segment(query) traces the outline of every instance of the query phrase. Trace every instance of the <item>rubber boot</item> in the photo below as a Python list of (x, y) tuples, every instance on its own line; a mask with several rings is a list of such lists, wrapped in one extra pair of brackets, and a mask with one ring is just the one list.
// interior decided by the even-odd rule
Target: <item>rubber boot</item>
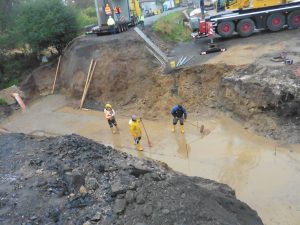
[(141, 145), (140, 144), (136, 144), (136, 149), (139, 151), (143, 151), (143, 149)]
[(112, 126), (111, 130), (114, 135), (116, 132)]
[(182, 133), (186, 132), (184, 130), (184, 125), (180, 125), (181, 134)]
[(171, 131), (171, 132), (175, 132), (175, 125), (173, 125)]
[(118, 132), (119, 134), (119, 128), (116, 126), (115, 126), (117, 134)]

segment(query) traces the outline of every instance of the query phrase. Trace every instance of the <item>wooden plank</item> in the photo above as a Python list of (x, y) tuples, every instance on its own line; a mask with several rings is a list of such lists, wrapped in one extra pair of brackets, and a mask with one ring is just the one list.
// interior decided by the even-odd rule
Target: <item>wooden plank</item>
[(61, 57), (60, 55), (59, 58), (56, 70), (55, 77), (52, 88), (51, 94), (55, 93), (54, 92), (56, 82), (58, 74), (58, 72), (60, 67)]
[(86, 81), (83, 92), (80, 104), (80, 107), (79, 108), (81, 109), (83, 105), (83, 101), (85, 100), (83, 100), (86, 90), (87, 84), (88, 84), (91, 71), (91, 70), (93, 66), (94, 60), (92, 59), (90, 64), (88, 72)]
[(95, 68), (97, 64), (96, 60), (93, 65), (92, 71), (91, 71), (87, 85), (86, 90), (83, 97), (82, 102), (82, 104), (80, 108), (81, 110), (83, 105), (88, 92), (89, 87), (94, 73)]

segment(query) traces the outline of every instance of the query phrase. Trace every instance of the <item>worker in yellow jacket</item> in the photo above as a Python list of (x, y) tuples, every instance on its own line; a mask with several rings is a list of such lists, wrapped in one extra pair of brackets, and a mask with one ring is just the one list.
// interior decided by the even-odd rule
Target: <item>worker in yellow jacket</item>
[(129, 126), (130, 132), (134, 139), (134, 141), (136, 148), (138, 151), (142, 151), (143, 149), (140, 143), (142, 133), (140, 125), (141, 118), (139, 119), (137, 119), (136, 115), (132, 115), (131, 121), (130, 119), (129, 122)]

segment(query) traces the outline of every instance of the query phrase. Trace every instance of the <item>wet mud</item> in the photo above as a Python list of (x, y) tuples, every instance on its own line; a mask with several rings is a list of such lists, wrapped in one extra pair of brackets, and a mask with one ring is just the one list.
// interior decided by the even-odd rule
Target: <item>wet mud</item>
[[(133, 145), (133, 141), (128, 130), (128, 123), (129, 115), (119, 115), (117, 109), (117, 119), (120, 129), (120, 133), (114, 135), (110, 133), (108, 125), (104, 118), (103, 113), (98, 111), (80, 111), (69, 107), (66, 98), (62, 96), (49, 96), (43, 100), (31, 105), (27, 114), (14, 115), (0, 125), (12, 131), (38, 134), (41, 130), (45, 132), (39, 135), (56, 135), (76, 133), (142, 158), (150, 158), (166, 163), (175, 170), (191, 176), (199, 176), (227, 184), (235, 190), (237, 197), (248, 204), (257, 211), (266, 225), (279, 224), (298, 224), (300, 220), (299, 210), (300, 198), (298, 192), (299, 180), (300, 145), (290, 145), (264, 138), (256, 135), (240, 124), (224, 116), (212, 118), (193, 119), (192, 115), (185, 125), (186, 132), (182, 136), (178, 126), (175, 133), (170, 132), (171, 118), (165, 120), (155, 121), (144, 120), (153, 147), (149, 147), (144, 134), (142, 144), (144, 148), (144, 152), (136, 152)], [(200, 127), (203, 123), (205, 129), (200, 134)]]

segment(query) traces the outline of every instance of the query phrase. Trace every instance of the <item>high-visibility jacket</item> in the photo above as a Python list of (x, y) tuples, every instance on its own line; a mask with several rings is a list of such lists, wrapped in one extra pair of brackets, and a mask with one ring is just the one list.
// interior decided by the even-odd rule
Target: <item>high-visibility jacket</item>
[(109, 4), (106, 4), (105, 8), (105, 12), (107, 15), (111, 15), (112, 14), (111, 10), (109, 6)]
[(140, 120), (135, 120), (137, 121), (130, 120), (129, 123), (129, 127), (131, 135), (135, 138), (141, 137), (142, 133), (140, 125)]
[(110, 26), (111, 26), (115, 25), (115, 21), (114, 20), (110, 15), (107, 21), (107, 25)]
[(140, 21), (144, 21), (144, 16), (143, 13), (140, 17)]
[(121, 14), (121, 8), (117, 6), (117, 8), (116, 6), (114, 10), (115, 14)]
[(115, 115), (115, 111), (113, 109), (109, 110), (104, 109), (105, 118), (108, 120), (111, 120)]

